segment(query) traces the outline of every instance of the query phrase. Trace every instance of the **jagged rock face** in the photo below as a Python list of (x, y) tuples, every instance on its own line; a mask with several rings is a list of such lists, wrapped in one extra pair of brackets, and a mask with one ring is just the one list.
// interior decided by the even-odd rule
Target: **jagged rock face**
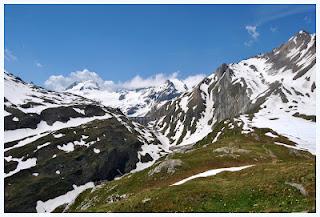
[[(161, 89), (152, 91), (150, 95), (149, 96), (150, 98), (155, 100), (156, 103), (161, 103), (159, 102), (170, 100), (180, 95), (180, 93), (176, 88), (173, 83), (169, 80), (167, 80), (164, 85)], [(188, 88), (184, 89), (187, 90), (187, 89)]]
[(157, 117), (162, 116), (162, 121), (157, 122), (160, 131), (169, 137), (171, 143), (178, 145), (183, 142), (184, 137), (194, 134), (203, 134), (211, 132), (211, 127), (199, 127), (199, 123), (203, 126), (211, 126), (215, 123), (229, 117), (233, 117), (248, 109), (250, 100), (246, 93), (247, 87), (240, 84), (241, 83), (233, 84), (232, 81), (233, 71), (225, 64), (224, 64), (216, 70), (216, 76), (206, 78), (191, 91), (176, 100), (169, 102), (157, 110), (148, 114), (153, 117)]
[[(278, 48), (269, 53), (267, 53), (264, 57), (268, 59), (267, 62), (273, 64), (273, 70), (291, 70), (296, 75), (292, 78), (295, 80), (304, 75), (314, 65), (316, 60), (315, 57), (316, 50), (315, 42), (316, 44), (315, 35), (311, 35), (304, 31), (300, 31), (297, 35), (289, 39), (289, 41)], [(304, 66), (307, 65), (307, 67)]]
[(104, 180), (111, 180), (118, 176), (129, 172), (133, 170), (137, 171), (149, 165), (167, 152), (152, 132), (140, 125), (131, 121), (118, 109), (108, 108), (94, 101), (68, 93), (60, 93), (51, 91), (26, 83), (12, 75), (5, 73), (5, 97), (4, 101), (5, 113), (4, 151), (5, 161), (5, 212), (36, 212), (37, 201), (46, 201), (64, 194), (73, 189), (73, 185), (83, 185), (89, 182), (98, 182)]
[(293, 114), (298, 111), (308, 115), (314, 115), (315, 101), (315, 35), (311, 35), (305, 32), (299, 32), (286, 43), (275, 49), (271, 52), (263, 55), (256, 56), (238, 63), (228, 64), (222, 64), (213, 74), (206, 78), (190, 91), (182, 95), (176, 99), (168, 102), (159, 108), (148, 113), (149, 116), (158, 120), (153, 126), (163, 134), (168, 137), (171, 145), (185, 145), (195, 143), (212, 131), (213, 125), (227, 118), (231, 118), (246, 113), (254, 113), (272, 101), (274, 105), (278, 99), (281, 105), (274, 107), (280, 109), (286, 109), (286, 112)]
[(247, 86), (245, 82), (243, 86), (239, 83), (232, 84), (232, 77), (234, 73), (227, 65), (223, 65), (216, 71), (220, 76), (217, 83), (213, 82), (208, 88), (208, 93), (211, 93), (211, 96), (210, 96), (214, 103), (213, 106), (214, 110), (213, 115), (216, 119), (217, 123), (227, 118), (233, 117), (248, 110), (250, 100), (246, 92)]

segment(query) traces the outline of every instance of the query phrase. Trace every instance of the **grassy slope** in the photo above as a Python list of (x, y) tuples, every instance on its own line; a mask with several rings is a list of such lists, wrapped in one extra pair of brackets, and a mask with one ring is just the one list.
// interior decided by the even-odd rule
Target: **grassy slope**
[[(292, 145), (285, 137), (271, 138), (264, 135), (270, 129), (256, 129), (254, 133), (247, 135), (241, 134), (241, 128), (228, 129), (227, 124), (221, 122), (214, 131), (190, 150), (184, 153), (174, 153), (158, 161), (162, 162), (168, 159), (180, 159), (184, 163), (176, 169), (175, 173), (171, 174), (164, 170), (151, 176), (147, 173), (154, 169), (158, 164), (138, 173), (127, 175), (120, 179), (104, 183), (94, 190), (88, 190), (82, 193), (68, 209), (67, 212), (297, 212), (304, 211), (315, 212), (315, 157), (307, 152), (299, 151), (274, 144), (275, 140)], [(169, 186), (174, 183), (192, 175), (212, 169), (226, 167), (238, 166), (255, 164), (255, 166), (238, 172), (226, 172), (210, 177), (195, 179), (179, 186)], [(308, 193), (305, 197), (298, 189), (287, 184), (288, 182), (301, 184)], [(210, 143), (216, 135), (223, 127), (226, 127), (216, 143)], [(230, 153), (217, 152), (222, 147), (232, 148), (236, 152)], [(240, 148), (241, 152), (237, 152)]]

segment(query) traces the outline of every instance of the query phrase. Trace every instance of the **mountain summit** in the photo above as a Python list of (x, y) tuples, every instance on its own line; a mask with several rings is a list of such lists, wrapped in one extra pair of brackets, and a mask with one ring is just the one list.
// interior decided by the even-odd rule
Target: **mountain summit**
[(88, 81), (78, 82), (74, 82), (64, 90), (72, 92), (81, 91), (85, 91), (83, 92), (90, 90), (100, 90), (98, 83), (92, 80), (86, 80)]

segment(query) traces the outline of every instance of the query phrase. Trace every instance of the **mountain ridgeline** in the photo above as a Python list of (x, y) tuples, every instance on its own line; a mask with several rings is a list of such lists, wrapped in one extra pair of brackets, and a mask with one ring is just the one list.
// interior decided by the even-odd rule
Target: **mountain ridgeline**
[[(169, 138), (171, 144), (175, 145), (188, 144), (192, 144), (203, 138), (212, 131), (212, 127), (217, 123), (227, 118), (235, 117), (241, 114), (252, 113), (256, 112), (274, 96), (280, 98), (283, 104), (283, 107), (287, 107), (289, 113), (295, 113), (299, 110), (303, 110), (299, 113), (308, 112), (303, 109), (305, 105), (312, 105), (315, 99), (315, 63), (316, 59), (315, 46), (315, 36), (301, 30), (298, 34), (291, 38), (284, 44), (268, 53), (256, 56), (242, 61), (238, 63), (227, 64), (223, 64), (211, 75), (198, 84), (192, 91), (185, 93), (176, 99), (168, 102), (156, 109), (149, 112), (147, 115), (157, 120), (154, 127)], [(310, 115), (315, 115), (315, 111), (311, 111)], [(295, 107), (290, 107), (293, 100)], [(292, 98), (291, 102), (288, 100)]]

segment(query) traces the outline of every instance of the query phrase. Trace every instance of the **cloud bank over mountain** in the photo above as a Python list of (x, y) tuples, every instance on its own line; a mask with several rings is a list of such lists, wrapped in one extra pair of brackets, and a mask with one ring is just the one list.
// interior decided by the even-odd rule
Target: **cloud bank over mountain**
[(205, 76), (205, 74), (196, 74), (183, 78), (181, 77), (179, 72), (174, 72), (170, 74), (158, 73), (154, 75), (145, 78), (138, 75), (129, 80), (121, 82), (121, 81), (116, 82), (111, 80), (104, 80), (95, 72), (86, 69), (78, 71), (72, 72), (68, 76), (60, 75), (52, 75), (44, 82), (44, 86), (49, 89), (57, 91), (62, 91), (75, 82), (81, 82), (91, 80), (95, 82), (103, 89), (113, 91), (119, 89), (133, 89), (151, 87), (156, 87), (161, 85), (167, 80), (179, 80), (186, 84), (188, 88), (191, 88), (200, 82)]

